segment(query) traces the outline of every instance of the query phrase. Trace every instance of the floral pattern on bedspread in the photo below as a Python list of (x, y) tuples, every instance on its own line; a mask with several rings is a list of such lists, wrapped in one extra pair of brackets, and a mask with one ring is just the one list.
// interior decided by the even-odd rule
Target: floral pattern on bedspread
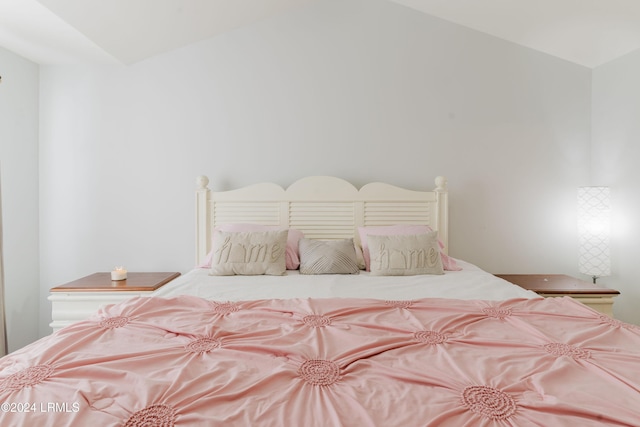
[(602, 315), (568, 298), (550, 299), (517, 299), (500, 302), (424, 299), (409, 301), (385, 301), (369, 299), (319, 299), (263, 300), (226, 303), (186, 296), (171, 298), (139, 298), (103, 308), (94, 318), (70, 326), (0, 360), (0, 426), (376, 426), (546, 426), (640, 426), (640, 329)]

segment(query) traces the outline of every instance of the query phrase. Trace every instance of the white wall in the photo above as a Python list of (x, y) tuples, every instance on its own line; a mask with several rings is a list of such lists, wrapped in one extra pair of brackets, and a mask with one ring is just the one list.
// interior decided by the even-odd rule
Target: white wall
[(613, 226), (612, 255), (612, 277), (599, 279), (604, 283), (621, 291), (622, 295), (616, 302), (614, 306), (616, 318), (640, 325), (640, 311), (637, 306), (640, 299), (640, 287), (637, 279), (640, 275), (640, 264), (638, 260), (640, 253), (640, 163), (640, 77), (640, 51), (637, 51), (597, 68), (593, 72), (593, 102), (592, 185), (611, 185), (612, 197)]
[(5, 281), (5, 305), (7, 321), (9, 352), (19, 348), (35, 340), (39, 332), (39, 256), (38, 233), (38, 79), (39, 71), (37, 65), (0, 47), (0, 74), (2, 78), (0, 85), (0, 164), (2, 193)]
[(50, 287), (121, 263), (132, 270), (190, 270), (194, 257), (193, 184), (196, 174), (208, 174), (216, 190), (267, 180), (286, 185), (303, 176), (317, 174), (336, 175), (360, 185), (376, 179), (415, 189), (431, 189), (435, 175), (447, 174), (451, 192), (451, 254), (475, 263), (492, 272), (576, 272), (575, 227), (575, 188), (588, 180), (591, 70), (380, 0), (327, 0), (128, 67), (43, 67), (41, 71), (41, 301), (41, 333), (47, 333), (50, 310), (45, 298)]

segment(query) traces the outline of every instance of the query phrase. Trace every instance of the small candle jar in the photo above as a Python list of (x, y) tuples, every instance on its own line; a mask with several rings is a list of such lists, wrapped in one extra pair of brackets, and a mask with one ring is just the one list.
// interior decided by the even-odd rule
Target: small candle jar
[(111, 272), (111, 277), (112, 281), (117, 281), (126, 280), (127, 276), (127, 270), (122, 267), (116, 267), (114, 271)]

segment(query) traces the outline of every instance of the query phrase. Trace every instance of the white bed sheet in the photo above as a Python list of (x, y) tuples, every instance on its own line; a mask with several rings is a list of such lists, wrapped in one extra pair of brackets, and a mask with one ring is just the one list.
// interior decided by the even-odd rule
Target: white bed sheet
[(169, 297), (181, 295), (192, 295), (211, 300), (228, 301), (263, 299), (350, 297), (389, 300), (407, 300), (432, 297), (438, 298), (500, 300), (515, 298), (532, 298), (540, 296), (494, 276), (472, 264), (457, 259), (462, 271), (446, 271), (444, 275), (394, 276), (372, 276), (367, 272), (362, 271), (357, 275), (302, 275), (295, 271), (289, 271), (283, 276), (209, 276), (209, 269), (194, 269), (178, 278), (154, 292), (154, 296)]

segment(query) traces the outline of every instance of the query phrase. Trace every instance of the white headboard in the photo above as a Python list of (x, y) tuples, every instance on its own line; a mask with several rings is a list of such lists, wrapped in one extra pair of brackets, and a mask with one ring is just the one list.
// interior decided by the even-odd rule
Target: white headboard
[(252, 223), (298, 229), (304, 233), (305, 237), (321, 239), (332, 239), (353, 238), (359, 241), (357, 227), (402, 224), (425, 224), (437, 231), (446, 253), (448, 249), (448, 213), (447, 180), (440, 176), (435, 179), (436, 188), (432, 191), (413, 191), (382, 183), (369, 183), (359, 190), (348, 182), (339, 178), (326, 176), (313, 176), (300, 179), (285, 189), (274, 183), (262, 183), (234, 190), (217, 192), (211, 191), (208, 187), (209, 179), (201, 175), (197, 180), (196, 203), (196, 264), (201, 264), (210, 250), (211, 244), (211, 233), (215, 226), (228, 223)]

